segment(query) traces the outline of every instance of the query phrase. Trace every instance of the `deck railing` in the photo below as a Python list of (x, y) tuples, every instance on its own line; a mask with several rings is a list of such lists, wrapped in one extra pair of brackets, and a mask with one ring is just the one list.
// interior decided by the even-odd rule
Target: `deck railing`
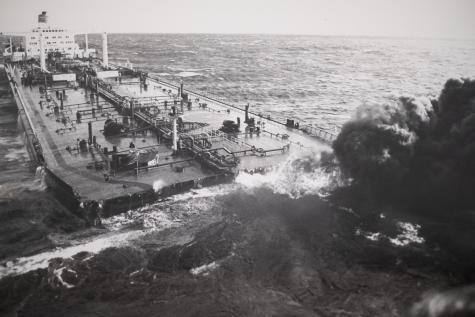
[[(336, 138), (336, 134), (329, 131), (321, 127), (309, 123), (304, 121), (300, 121), (300, 126), (297, 128), (293, 128), (304, 132), (309, 135), (318, 138), (323, 141), (327, 143), (332, 143)], [(207, 99), (215, 103), (223, 105), (227, 107), (233, 108), (240, 111), (245, 111), (244, 109), (230, 103), (226, 102), (223, 98), (211, 93), (205, 92), (197, 92), (196, 90), (192, 90), (188, 88), (184, 88), (184, 92), (187, 92), (198, 97)], [(152, 75), (148, 75), (148, 78), (157, 83), (171, 87), (177, 89), (180, 87), (180, 83), (163, 79), (157, 76)], [(276, 120), (269, 116), (266, 116), (261, 113), (256, 113), (250, 110), (249, 113), (259, 118), (262, 118), (277, 124), (286, 126), (287, 125), (283, 122)]]
[(9, 84), (14, 96), (17, 101), (17, 105), (22, 113), (23, 112), (27, 120), (29, 127), (25, 127), (25, 132), (30, 144), (32, 144), (33, 148), (32, 150), (35, 154), (35, 158), (37, 162), (45, 164), (44, 160), (40, 160), (38, 154), (43, 155), (43, 150), (38, 138), (38, 136), (34, 126), (30, 115), (23, 97), (20, 90), (17, 86), (16, 77), (13, 70), (10, 65), (7, 64), (5, 69), (6, 75), (9, 81)]
[[(290, 127), (299, 130), (311, 136), (319, 139), (324, 142), (331, 144), (337, 138), (337, 133), (333, 133), (324, 128), (302, 120), (299, 120), (299, 127)], [(203, 98), (207, 99), (212, 102), (241, 111), (245, 111), (244, 109), (226, 101), (223, 97), (208, 91), (201, 91), (200, 89), (192, 87), (191, 89), (187, 88), (190, 85), (184, 87), (184, 92)], [(180, 88), (181, 83), (171, 80), (166, 80), (156, 75), (147, 74), (147, 78), (157, 83), (176, 89)], [(257, 113), (249, 110), (249, 113), (259, 118), (265, 119), (274, 123), (288, 127), (285, 123), (272, 118), (270, 115), (265, 115), (261, 113)], [(142, 72), (142, 70), (138, 68), (134, 68), (133, 71)], [(144, 74), (148, 72), (143, 69)]]

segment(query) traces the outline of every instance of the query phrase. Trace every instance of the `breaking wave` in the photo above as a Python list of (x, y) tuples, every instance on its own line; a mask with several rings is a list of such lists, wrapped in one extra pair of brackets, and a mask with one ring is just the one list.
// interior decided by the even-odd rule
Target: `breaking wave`
[(194, 77), (198, 76), (205, 77), (206, 75), (200, 73), (189, 71), (184, 71), (179, 73), (178, 72), (177, 76), (186, 78), (187, 77)]
[(336, 172), (323, 165), (321, 161), (321, 153), (310, 152), (305, 154), (291, 154), (287, 160), (282, 164), (265, 171), (265, 173), (255, 172), (241, 172), (236, 178), (236, 183), (248, 189), (253, 189), (263, 187), (271, 189), (274, 193), (286, 195), (293, 199), (297, 199), (307, 195), (318, 195), (322, 197), (327, 195), (330, 190), (338, 184), (338, 178)]

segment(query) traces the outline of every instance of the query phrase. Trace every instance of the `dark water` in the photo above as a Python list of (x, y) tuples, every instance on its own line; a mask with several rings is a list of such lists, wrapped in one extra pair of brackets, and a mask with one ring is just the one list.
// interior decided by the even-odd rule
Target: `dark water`
[(31, 164), (29, 158), (28, 153), (24, 144), (23, 133), (19, 128), (18, 115), (18, 110), (16, 104), (9, 96), (8, 92), (4, 91), (0, 91), (4, 95), (0, 99), (0, 161), (2, 173), (0, 180), (0, 185), (3, 188), (8, 187), (9, 184), (23, 181), (27, 182), (31, 177), (31, 171), (34, 167)]
[[(266, 175), (240, 175), (234, 184), (202, 189), (104, 220), (104, 229), (85, 229), (84, 224), (55, 202), (31, 168), (16, 121), (15, 108), (0, 108), (0, 167), (0, 189), (3, 227), (15, 230), (3, 230), (0, 291), (10, 294), (3, 307), (17, 307), (19, 300), (33, 294), (23, 307), (25, 316), (34, 316), (38, 306), (46, 316), (78, 316), (99, 315), (132, 316), (158, 314), (165, 316), (250, 315), (341, 316), (345, 311), (367, 316), (384, 315), (403, 316), (424, 291), (459, 283), (442, 273), (433, 257), (433, 250), (426, 250), (417, 223), (381, 219), (381, 223), (365, 229), (351, 210), (327, 201), (327, 189), (338, 185), (335, 175), (322, 169), (314, 157), (301, 158), (293, 157), (281, 167)], [(340, 127), (360, 104), (390, 102), (402, 95), (414, 95), (422, 98), (435, 97), (449, 77), (473, 77), (475, 73), (475, 41), (326, 37), (313, 36), (109, 34), (109, 59), (128, 58), (135, 65), (170, 80), (184, 80), (185, 85), (218, 94), (239, 105), (249, 102), (256, 112), (266, 112), (277, 118), (293, 117), (331, 129)], [(100, 35), (90, 35), (89, 44), (100, 48)], [(390, 227), (384, 234), (378, 231)]]

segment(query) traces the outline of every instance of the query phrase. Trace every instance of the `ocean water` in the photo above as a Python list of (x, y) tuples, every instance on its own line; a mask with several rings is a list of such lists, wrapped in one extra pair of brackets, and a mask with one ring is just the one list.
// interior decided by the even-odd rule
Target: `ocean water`
[[(390, 38), (298, 36), (266, 35), (215, 35), (110, 34), (109, 39), (109, 58), (129, 58), (134, 65), (172, 80), (183, 80), (185, 85), (214, 93), (237, 105), (249, 103), (256, 112), (270, 113), (274, 117), (282, 119), (291, 117), (310, 122), (332, 129), (339, 127), (349, 118), (357, 106), (366, 103), (378, 103), (393, 100), (403, 95), (436, 97), (447, 78), (475, 77), (475, 41)], [(100, 51), (100, 41), (94, 37), (91, 41)]]
[[(250, 104), (252, 111), (266, 113), (279, 120), (290, 117), (336, 131), (350, 118), (359, 105), (371, 103), (381, 104), (391, 102), (404, 95), (426, 98), (436, 98), (448, 78), (475, 77), (475, 40), (416, 39), (390, 38), (255, 35), (169, 34), (109, 34), (109, 57), (112, 61), (128, 58), (133, 65), (168, 80), (177, 81), (183, 80), (185, 86), (215, 94), (236, 105)], [(324, 201), (326, 194), (322, 189), (332, 185), (332, 176), (317, 168), (306, 171), (313, 163), (311, 158), (293, 158), (303, 164), (296, 164), (291, 160), (278, 169), (266, 175), (240, 175), (234, 184), (202, 189), (104, 220), (105, 229), (98, 231), (89, 229), (73, 234), (47, 226), (39, 228), (45, 232), (41, 237), (49, 243), (40, 251), (30, 252), (9, 260), (0, 267), (0, 278), (8, 275), (25, 273), (34, 269), (46, 267), (55, 256), (69, 258), (78, 252), (100, 253), (104, 248), (131, 245), (149, 250), (169, 245), (187, 243), (193, 239), (192, 235), (208, 225), (221, 219), (224, 212), (228, 218), (246, 221), (254, 207), (271, 219), (255, 226), (264, 232), (275, 230), (278, 236), (283, 229), (292, 250), (303, 248), (296, 258), (303, 263), (311, 256), (304, 247), (307, 236), (300, 242), (287, 231), (287, 211), (321, 221), (318, 207), (327, 212), (353, 212), (337, 206), (327, 206)], [(54, 198), (49, 196), (30, 163), (17, 122), (15, 109), (0, 104), (0, 197), (1, 209), (9, 204), (4, 201), (12, 201), (21, 208), (28, 208), (17, 201), (29, 195), (28, 205), (34, 204), (36, 197), (44, 197), (38, 207), (43, 215), (55, 208), (43, 201)], [(236, 238), (227, 236), (238, 247), (224, 257), (198, 263), (189, 271), (194, 275), (206, 275), (239, 256), (239, 245), (245, 243)], [(386, 239), (398, 246), (424, 242), (417, 234), (417, 224), (399, 224), (400, 229)], [(378, 241), (382, 236), (369, 231), (358, 230), (354, 234)], [(100, 57), (101, 39), (98, 34), (89, 36), (89, 46), (98, 48)], [(292, 225), (298, 226), (296, 235), (312, 232), (292, 218)], [(278, 218), (268, 214), (273, 208), (279, 210)], [(269, 246), (265, 245), (256, 253), (269, 252)], [(68, 287), (74, 287), (74, 283), (64, 282), (60, 276), (59, 281)], [(327, 232), (324, 239), (338, 236), (333, 232)], [(257, 231), (246, 231), (245, 236), (254, 236)], [(299, 262), (297, 270), (307, 267)], [(75, 39), (83, 46), (80, 36)], [(64, 272), (62, 267), (53, 272)], [(321, 230), (331, 230), (328, 225)], [(270, 254), (269, 261), (276, 261)], [(169, 229), (181, 233), (175, 235)], [(269, 225), (272, 229), (261, 229)]]

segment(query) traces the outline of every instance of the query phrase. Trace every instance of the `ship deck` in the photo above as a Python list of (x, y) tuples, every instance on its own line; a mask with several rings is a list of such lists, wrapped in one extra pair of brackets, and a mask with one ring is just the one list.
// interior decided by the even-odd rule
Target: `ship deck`
[[(51, 102), (47, 103), (44, 97), (40, 93), (38, 87), (22, 87), (21, 92), (25, 101), (25, 105), (29, 111), (39, 139), (48, 168), (58, 177), (73, 188), (82, 197), (92, 200), (104, 200), (127, 194), (131, 194), (150, 189), (155, 185), (165, 186), (180, 182), (206, 177), (213, 174), (202, 169), (198, 163), (192, 161), (182, 162), (185, 158), (171, 155), (172, 151), (169, 147), (158, 143), (156, 136), (150, 133), (132, 136), (112, 137), (105, 137), (101, 131), (107, 118), (118, 119), (123, 118), (114, 108), (112, 104), (101, 97), (91, 103), (90, 97), (85, 95), (85, 90), (81, 88), (77, 90), (67, 89), (64, 104), (64, 110), (54, 113), (54, 103), (59, 104), (60, 100), (50, 90)], [(105, 156), (102, 150), (106, 147), (110, 150), (116, 145), (118, 152), (129, 151), (130, 141), (142, 148), (148, 148), (152, 147), (160, 153), (160, 163), (168, 164), (149, 171), (136, 174), (134, 170), (120, 172), (114, 175), (109, 175), (109, 181), (105, 180), (103, 167)], [(90, 147), (89, 151), (85, 152), (79, 150), (77, 140), (87, 139), (88, 133), (88, 122), (92, 122), (93, 134), (97, 140), (98, 147)], [(91, 115), (83, 117), (81, 123), (77, 123), (75, 114), (77, 110), (91, 109), (93, 104), (97, 105), (97, 101), (102, 105), (103, 109), (110, 107), (102, 112), (98, 112), (95, 119)], [(175, 166), (185, 167), (179, 173), (175, 172)], [(17, 82), (20, 81), (18, 69), (16, 69)], [(67, 118), (66, 125), (62, 121), (63, 117)]]
[[(114, 137), (105, 137), (103, 133), (105, 120), (110, 119), (122, 122), (125, 115), (118, 105), (98, 94), (91, 96), (91, 89), (58, 86), (48, 87), (48, 99), (40, 91), (39, 86), (21, 86), (21, 70), (15, 66), (13, 73), (25, 112), (29, 114), (35, 133), (42, 148), (42, 153), (48, 170), (72, 189), (80, 201), (92, 200), (99, 202), (168, 187), (180, 183), (197, 181), (215, 176), (216, 172), (203, 167), (200, 162), (187, 155), (173, 153), (169, 144), (164, 144), (153, 130), (145, 130)], [(187, 91), (191, 104), (180, 108), (180, 102), (174, 103), (178, 95), (177, 87), (154, 79), (146, 79), (147, 88), (142, 87), (138, 79), (122, 79), (105, 81), (111, 91), (122, 97), (135, 100), (136, 104), (136, 120), (130, 120), (132, 127), (140, 128), (147, 124), (155, 123), (137, 119), (144, 107), (152, 109), (157, 116), (166, 119), (169, 109), (163, 109), (163, 100), (180, 109), (183, 122), (199, 122), (200, 126), (185, 133), (191, 135), (211, 135), (222, 126), (224, 120), (232, 120), (236, 122), (238, 117), (244, 127), (244, 111), (224, 105), (200, 95)], [(324, 148), (328, 146), (301, 132), (287, 128), (272, 121), (254, 116), (257, 124), (261, 130), (260, 134), (252, 133), (246, 128), (230, 137), (221, 132), (213, 136), (212, 146), (207, 150), (239, 157), (239, 166), (233, 171), (274, 166), (286, 160), (290, 153), (281, 151), (287, 144), (294, 152), (314, 148)], [(159, 159), (155, 167), (111, 172), (107, 165), (110, 159), (104, 152), (105, 147), (110, 152), (114, 147), (118, 153), (131, 153), (130, 142), (134, 143), (136, 149), (153, 149), (159, 153)], [(92, 134), (96, 139), (96, 145), (90, 144), (85, 151), (80, 149), (79, 142), (88, 139), (88, 123), (92, 123)], [(64, 91), (63, 106), (61, 111), (61, 98), (56, 94), (56, 90)], [(82, 113), (81, 121), (77, 121), (77, 111)]]

